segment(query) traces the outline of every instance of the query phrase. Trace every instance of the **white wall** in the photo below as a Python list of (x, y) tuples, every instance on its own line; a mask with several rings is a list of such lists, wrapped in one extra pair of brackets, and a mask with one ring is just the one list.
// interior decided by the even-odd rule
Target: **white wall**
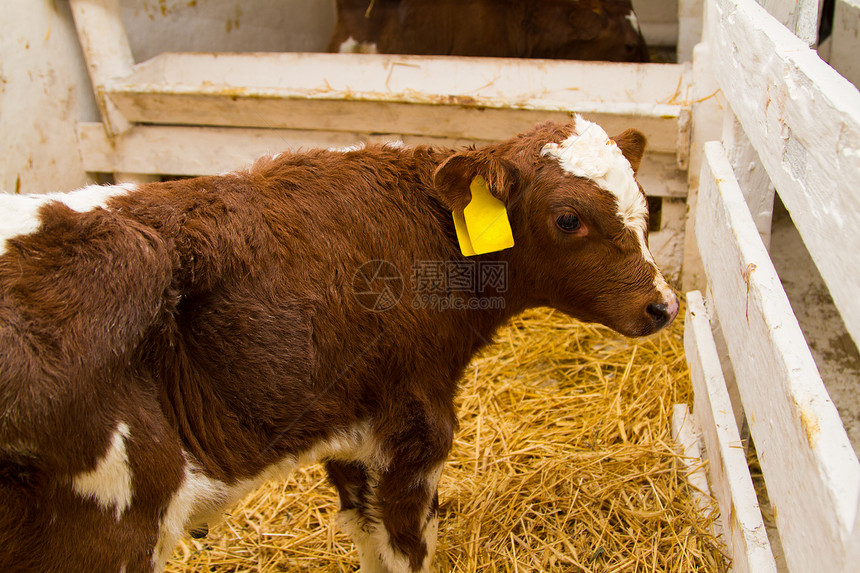
[[(67, 0), (1, 0), (0, 5), (0, 190), (10, 192), (42, 192), (76, 188), (87, 183), (78, 152), (76, 125), (78, 121), (98, 121), (99, 117)], [(123, 19), (136, 61), (142, 61), (164, 51), (325, 51), (334, 23), (334, 0), (122, 0)]]
[(212, 51), (216, 52), (263, 51), (325, 51), (335, 23), (335, 0), (121, 0), (122, 14), (130, 44), (136, 61), (141, 61), (165, 51)]
[(77, 119), (97, 120), (98, 115), (67, 2), (60, 0), (3, 0), (0, 4), (0, 191), (43, 192), (79, 187), (86, 182), (78, 150), (75, 128)]
[(675, 46), (678, 40), (678, 0), (631, 0), (643, 34), (647, 44), (653, 46)]

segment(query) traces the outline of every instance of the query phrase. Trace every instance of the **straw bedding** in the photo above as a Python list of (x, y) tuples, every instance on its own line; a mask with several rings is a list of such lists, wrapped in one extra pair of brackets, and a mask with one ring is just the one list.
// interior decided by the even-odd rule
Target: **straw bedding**
[[(468, 368), (459, 398), (460, 428), (440, 485), (440, 524), (435, 566), (441, 572), (506, 571), (634, 572), (639, 571), (724, 572), (728, 565), (710, 529), (717, 512), (698, 510), (671, 441), (670, 420), (672, 404), (690, 402), (690, 383), (683, 352), (681, 319), (661, 335), (635, 341), (624, 339), (602, 327), (587, 326), (543, 308), (523, 315), (498, 333), (495, 341)], [(266, 484), (239, 505), (201, 541), (185, 536), (168, 566), (168, 571), (270, 572), (281, 571), (356, 571), (358, 558), (350, 539), (336, 527), (337, 497), (319, 465), (300, 470), (285, 482)]]

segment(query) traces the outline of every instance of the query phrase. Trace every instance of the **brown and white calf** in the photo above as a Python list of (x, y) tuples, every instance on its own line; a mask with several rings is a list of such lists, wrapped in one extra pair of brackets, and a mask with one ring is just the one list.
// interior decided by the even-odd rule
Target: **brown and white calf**
[[(263, 158), (247, 171), (171, 182), (87, 188), (67, 194), (0, 197), (0, 571), (157, 571), (163, 567), (179, 536), (206, 524), (264, 479), (282, 476), (300, 465), (322, 460), (340, 496), (342, 526), (355, 539), (363, 571), (428, 571), (435, 542), (438, 503), (436, 487), (457, 426), (453, 400), (466, 363), (507, 319), (528, 308), (547, 304), (581, 320), (600, 322), (630, 337), (654, 333), (675, 319), (679, 303), (648, 251), (646, 199), (634, 178), (646, 143), (643, 135), (631, 129), (610, 140), (600, 127), (579, 118), (568, 125), (547, 123), (502, 143), (457, 151), (418, 146), (369, 145), (346, 151), (317, 150)], [(515, 245), (467, 258), (462, 254), (453, 219), (470, 204), (479, 174), (507, 216)], [(444, 307), (427, 300), (427, 285), (415, 279), (417, 268), (437, 264), (450, 269), (495, 269), (495, 280), (433, 286)]]
[(649, 62), (649, 53), (630, 0), (337, 0), (337, 20), (328, 48), (330, 52), (352, 52), (398, 54), (536, 58), (614, 61), (619, 62)]

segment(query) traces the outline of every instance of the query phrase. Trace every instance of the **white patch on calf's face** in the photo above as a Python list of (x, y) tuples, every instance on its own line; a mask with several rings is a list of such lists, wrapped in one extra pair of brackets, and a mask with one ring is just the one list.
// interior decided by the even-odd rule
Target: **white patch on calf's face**
[(600, 126), (576, 116), (576, 132), (560, 144), (548, 143), (542, 148), (541, 155), (555, 157), (563, 170), (575, 176), (589, 179), (601, 188), (613, 194), (617, 200), (619, 217), (628, 228), (647, 230), (647, 203), (636, 181), (632, 167), (619, 148)]
[(125, 442), (130, 434), (129, 426), (124, 423), (120, 423), (114, 433), (107, 451), (93, 470), (76, 475), (72, 480), (72, 488), (80, 496), (94, 500), (104, 512), (113, 509), (115, 513), (116, 520), (119, 521), (123, 513), (130, 505), (133, 497), (132, 482), (132, 474), (129, 465)]
[(41, 223), (38, 213), (40, 207), (48, 202), (56, 201), (64, 204), (73, 210), (82, 213), (104, 206), (111, 197), (127, 194), (137, 188), (137, 184), (128, 183), (120, 185), (106, 186), (93, 185), (74, 191), (66, 193), (55, 193), (24, 195), (19, 195), (0, 193), (0, 255), (5, 251), (6, 240), (18, 236), (27, 235), (37, 231)]
[(632, 9), (625, 18), (636, 31), (640, 33), (640, 28), (638, 22), (637, 16)]
[(648, 207), (647, 202), (636, 181), (632, 167), (617, 145), (600, 126), (577, 115), (575, 122), (576, 132), (560, 144), (548, 143), (542, 148), (541, 155), (554, 157), (564, 171), (572, 175), (590, 180), (599, 187), (609, 192), (616, 198), (619, 218), (638, 238), (644, 259), (654, 264), (653, 257), (648, 249), (646, 242)]

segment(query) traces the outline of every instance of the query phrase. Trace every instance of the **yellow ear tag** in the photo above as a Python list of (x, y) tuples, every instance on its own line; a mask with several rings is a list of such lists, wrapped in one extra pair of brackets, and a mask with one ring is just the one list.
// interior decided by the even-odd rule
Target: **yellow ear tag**
[(461, 250), (465, 256), (470, 256), (503, 250), (514, 246), (514, 241), (506, 209), (504, 203), (491, 194), (485, 180), (479, 175), (472, 180), (470, 187), (472, 199), (462, 213), (454, 212), (453, 216), (456, 232)]

